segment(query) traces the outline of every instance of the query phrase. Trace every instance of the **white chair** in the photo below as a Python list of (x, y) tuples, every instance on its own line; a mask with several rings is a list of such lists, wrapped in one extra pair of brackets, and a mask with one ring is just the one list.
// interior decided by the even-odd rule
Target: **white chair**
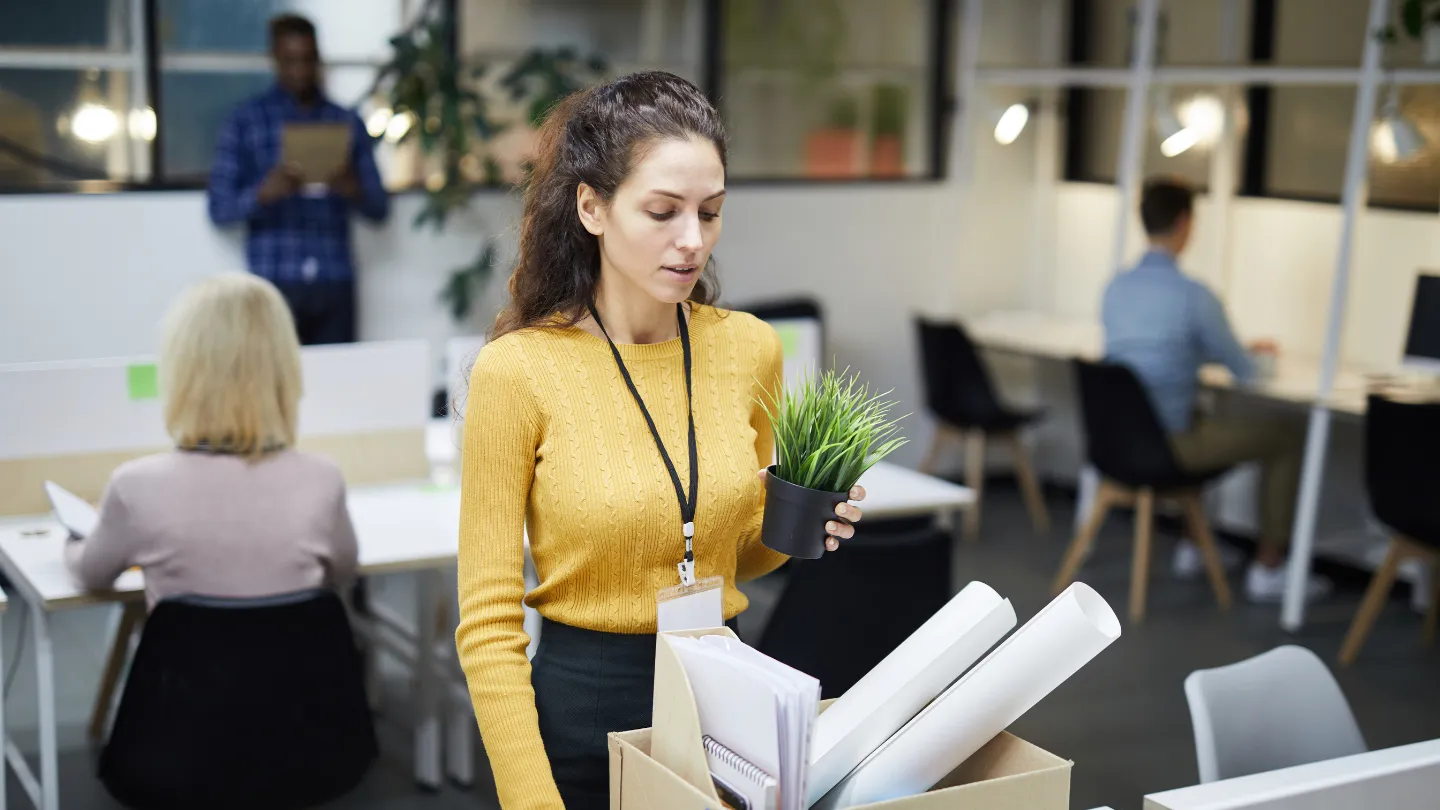
[(1185, 681), (1185, 691), (1191, 714), (1201, 783), (1231, 778), (1365, 752), (1367, 748), (1350, 707), (1330, 671), (1316, 654), (1302, 647), (1287, 645), (1228, 666), (1192, 672)]

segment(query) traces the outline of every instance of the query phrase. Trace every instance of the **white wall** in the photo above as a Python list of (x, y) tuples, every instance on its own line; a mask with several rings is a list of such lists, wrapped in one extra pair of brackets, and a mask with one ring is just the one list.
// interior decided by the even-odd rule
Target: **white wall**
[[(741, 301), (803, 291), (817, 296), (825, 306), (833, 353), (882, 388), (894, 388), (905, 411), (921, 411), (910, 316), (921, 309), (949, 309), (959, 244), (956, 191), (945, 184), (735, 189), (726, 207), (725, 235), (717, 252), (726, 300)], [(0, 244), (6, 245), (0, 306), (0, 363), (150, 353), (158, 346), (158, 323), (169, 303), (186, 284), (216, 271), (244, 269), (239, 233), (220, 233), (206, 222), (203, 193), (159, 192), (87, 197), (67, 195), (11, 196), (0, 199)], [(361, 265), (361, 338), (421, 337), (432, 341), (438, 370), (444, 339), (457, 331), (436, 298), (449, 269), (471, 258), (484, 227), (503, 233), (508, 257), (519, 205), (512, 195), (479, 196), (473, 213), (451, 225), (444, 236), (412, 231), (409, 224), (421, 202), (419, 195), (396, 196), (390, 222), (381, 228), (356, 227), (356, 247)], [(499, 304), (508, 265), (501, 269), (471, 331), (483, 328)], [(929, 435), (923, 417), (912, 418), (914, 443), (898, 459), (913, 462)], [(1021, 300), (990, 297), (994, 305), (1019, 305)]]

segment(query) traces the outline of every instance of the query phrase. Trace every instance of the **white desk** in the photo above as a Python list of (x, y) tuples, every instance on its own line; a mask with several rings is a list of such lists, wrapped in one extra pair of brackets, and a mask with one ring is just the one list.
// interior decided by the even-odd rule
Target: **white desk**
[[(873, 466), (861, 479), (860, 483), (866, 490), (867, 496), (861, 507), (866, 518), (894, 518), (933, 515), (942, 523), (952, 519), (955, 512), (966, 508), (974, 502), (974, 493), (966, 487), (884, 461)], [(433, 466), (441, 471), (437, 479), (459, 481), (455, 467), (458, 457), (457, 447), (460, 430), (458, 424), (449, 419), (435, 419), (427, 426), (426, 451)]]
[[(974, 342), (990, 349), (1055, 360), (1082, 359), (1095, 360), (1103, 355), (1103, 329), (1099, 323), (1088, 319), (1021, 310), (1000, 310), (967, 322), (966, 327)], [(1275, 374), (1247, 386), (1236, 386), (1230, 374), (1222, 368), (1209, 365), (1201, 370), (1200, 379), (1205, 386), (1217, 389), (1230, 389), (1242, 394), (1307, 407), (1319, 402), (1320, 360), (1282, 352), (1277, 359)], [(1332, 393), (1323, 403), (1332, 412), (1350, 417), (1364, 416), (1366, 397), (1373, 380), (1379, 380), (1394, 370), (1369, 369), (1349, 365), (1339, 368)], [(1081, 509), (1077, 510), (1077, 522), (1088, 510), (1084, 508), (1097, 486), (1098, 477), (1087, 468), (1080, 480)], [(1424, 588), (1416, 588), (1417, 595), (1428, 591)]]
[[(1087, 319), (1022, 310), (993, 311), (966, 324), (967, 331), (976, 342), (990, 349), (1058, 360), (1078, 359), (1097, 360), (1103, 355), (1103, 329), (1099, 323)], [(1304, 405), (1314, 404), (1319, 388), (1320, 364), (1318, 358), (1283, 353), (1278, 356), (1274, 375), (1243, 387), (1237, 387), (1227, 371), (1219, 366), (1206, 366), (1199, 375), (1203, 384), (1212, 388), (1237, 390), (1249, 395)], [(1364, 413), (1367, 381), (1373, 374), (1384, 374), (1384, 370), (1347, 365), (1340, 369), (1327, 406), (1339, 413), (1359, 415)]]
[(1148, 795), (1144, 804), (1144, 810), (1354, 810), (1361, 808), (1392, 810), (1429, 810), (1440, 804), (1440, 740), (1432, 740)]
[[(352, 488), (348, 505), (358, 537), (360, 572), (367, 575), (412, 572), (418, 575), (416, 626), (412, 629), (387, 616), (376, 617), (398, 634), (413, 633), (413, 657), (417, 689), (416, 780), (422, 785), (438, 788), (441, 778), (442, 705), (440, 660), (434, 655), (420, 655), (425, 650), (435, 651), (440, 641), (434, 619), (439, 603), (440, 570), (456, 560), (459, 526), (459, 491), (413, 483)], [(64, 531), (49, 515), (5, 520), (0, 529), (0, 566), (29, 607), (36, 655), (40, 733), (40, 766), (38, 778), (5, 734), (5, 755), (39, 810), (59, 810), (53, 652), (49, 618), (52, 612), (90, 605), (143, 601), (143, 580), (139, 572), (126, 572), (112, 591), (87, 593), (77, 587), (63, 563)], [(463, 742), (471, 728), (467, 699), (464, 735), (452, 727), (452, 739), (461, 749), (452, 753), (451, 774), (462, 781), (469, 779), (463, 764), (469, 753)]]

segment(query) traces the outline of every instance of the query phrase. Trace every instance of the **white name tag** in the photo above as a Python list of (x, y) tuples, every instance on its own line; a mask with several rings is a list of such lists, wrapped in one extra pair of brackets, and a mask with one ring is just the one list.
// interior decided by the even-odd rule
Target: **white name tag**
[(723, 578), (717, 576), (700, 580), (693, 585), (667, 588), (657, 593), (657, 633), (715, 628), (723, 625)]

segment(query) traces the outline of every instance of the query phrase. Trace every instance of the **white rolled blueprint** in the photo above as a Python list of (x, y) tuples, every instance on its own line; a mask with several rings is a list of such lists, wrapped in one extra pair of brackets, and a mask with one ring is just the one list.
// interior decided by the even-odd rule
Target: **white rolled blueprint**
[(818, 801), (868, 756), (928, 704), (1018, 623), (1012, 605), (986, 584), (972, 581), (891, 653), (817, 718), (813, 734), (807, 806)]
[(836, 810), (884, 800), (920, 794), (931, 788), (1119, 637), (1122, 628), (1112, 608), (1092, 589), (1082, 583), (1074, 583), (981, 661), (857, 767), (855, 771), (814, 806), (820, 810)]

